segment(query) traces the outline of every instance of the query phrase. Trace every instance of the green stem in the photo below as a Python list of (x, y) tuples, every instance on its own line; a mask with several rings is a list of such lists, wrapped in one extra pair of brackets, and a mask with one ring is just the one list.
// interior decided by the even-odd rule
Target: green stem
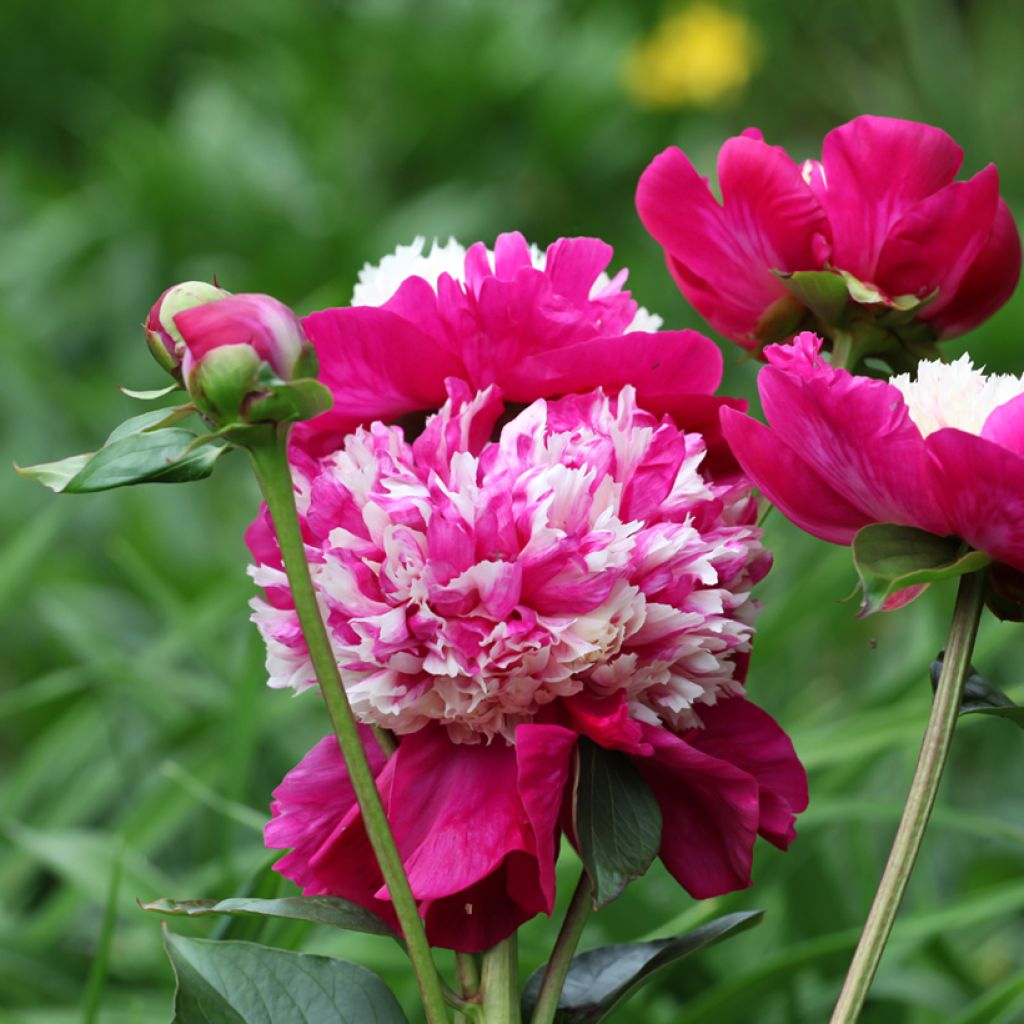
[(850, 332), (834, 327), (831, 332), (832, 336), (832, 352), (831, 365), (836, 368), (845, 369), (852, 372), (857, 359), (854, 340)]
[(593, 887), (588, 875), (584, 872), (581, 876), (569, 906), (545, 972), (532, 1018), (530, 1024), (552, 1024), (555, 1018), (563, 986), (586, 920), (591, 908)]
[(319, 684), (369, 836), (405, 939), (429, 1024), (442, 1024), (449, 1020), (440, 982), (419, 913), (369, 764), (356, 721), (348, 701), (314, 591), (295, 505), (293, 484), (286, 453), (286, 429), (260, 443), (252, 443), (248, 451), (273, 520), (296, 610)]
[(460, 952), (455, 951), (456, 977), (462, 999), (467, 1005), (462, 1006), (456, 1016), (456, 1024), (463, 1024), (481, 1019), (482, 1010), (475, 1002), (479, 996), (480, 984), (480, 958), (478, 954)]
[(984, 602), (985, 577), (983, 571), (961, 577), (941, 673), (911, 786), (894, 842), (867, 920), (831, 1019), (831, 1024), (851, 1024), (858, 1020), (879, 964), (918, 854), (926, 827), (934, 805), (961, 705), (964, 684)]
[(517, 935), (513, 934), (486, 952), (483, 957), (480, 992), (483, 1011), (483, 1020), (488, 1024), (521, 1024), (520, 993)]

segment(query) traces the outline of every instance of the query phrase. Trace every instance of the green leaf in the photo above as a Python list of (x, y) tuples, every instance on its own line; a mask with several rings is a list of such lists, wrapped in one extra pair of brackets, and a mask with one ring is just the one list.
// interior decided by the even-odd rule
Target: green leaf
[(202, 940), (175, 935), (165, 929), (165, 947), (177, 977), (173, 1024), (321, 1024), (406, 1024), (406, 1017), (393, 994), (376, 974), (358, 964), (322, 956), (290, 952), (246, 942)]
[(775, 272), (779, 279), (793, 297), (804, 306), (809, 309), (825, 324), (836, 325), (841, 322), (850, 294), (845, 281), (839, 274), (829, 271), (800, 271), (790, 274)]
[(852, 546), (853, 559), (863, 590), (863, 599), (860, 614), (864, 616), (879, 611), (889, 597), (899, 590), (916, 585), (926, 584), (980, 570), (992, 561), (984, 552), (968, 549), (958, 538), (940, 537), (915, 528), (888, 524), (871, 524), (861, 529), (855, 536)]
[[(682, 936), (648, 942), (605, 946), (586, 951), (573, 958), (561, 994), (557, 1019), (560, 1024), (594, 1024), (604, 1018), (656, 972), (690, 954), (758, 924), (764, 915), (761, 910), (726, 915)], [(527, 981), (523, 994), (524, 1018), (530, 1015), (537, 1000), (546, 966), (534, 972)]]
[(126, 396), (137, 400), (148, 401), (156, 400), (166, 396), (177, 390), (182, 390), (182, 385), (174, 383), (164, 388), (149, 390), (135, 390), (122, 386), (118, 389)]
[[(969, 666), (959, 714), (984, 714), (1007, 719), (1024, 730), (1024, 708), (1015, 704), (1009, 697)], [(933, 688), (937, 686), (943, 665), (944, 651), (931, 665), (931, 677)]]
[(178, 483), (205, 478), (211, 474), (218, 458), (231, 448), (226, 445), (210, 444), (190, 431), (167, 426), (194, 411), (191, 405), (153, 410), (125, 421), (116, 428), (98, 452), (81, 454), (56, 462), (15, 468), (21, 475), (38, 481), (58, 493), (86, 493), (146, 482)]
[(594, 885), (594, 902), (599, 908), (615, 899), (630, 881), (644, 874), (657, 855), (661, 840), (662, 820), (658, 803), (647, 784), (626, 754), (607, 750), (582, 737), (578, 745), (578, 769), (574, 800), (574, 820), (581, 858)]
[(377, 915), (353, 903), (339, 898), (326, 896), (302, 896), (270, 899), (246, 898), (182, 900), (164, 899), (138, 904), (145, 910), (164, 914), (193, 917), (209, 915), (258, 916), (301, 920), (347, 930), (394, 937), (397, 933)]
[(245, 409), (245, 419), (252, 422), (272, 420), (278, 422), (294, 422), (308, 420), (330, 409), (333, 403), (333, 396), (325, 386), (315, 379), (300, 379), (285, 383), (276, 384), (267, 389), (266, 394), (251, 399)]

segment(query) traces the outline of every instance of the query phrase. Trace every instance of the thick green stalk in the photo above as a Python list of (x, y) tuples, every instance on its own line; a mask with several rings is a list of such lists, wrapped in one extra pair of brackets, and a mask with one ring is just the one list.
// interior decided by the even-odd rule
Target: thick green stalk
[(984, 602), (985, 576), (982, 572), (963, 576), (960, 582), (941, 673), (911, 786), (894, 842), (867, 920), (831, 1019), (831, 1024), (852, 1024), (858, 1020), (879, 964), (918, 854), (939, 787), (961, 704), (964, 684)]
[(831, 365), (836, 368), (843, 369), (853, 372), (857, 357), (853, 336), (850, 332), (834, 327), (831, 332), (832, 340), (832, 352)]
[(586, 920), (592, 905), (593, 886), (585, 871), (581, 877), (572, 898), (546, 969), (530, 1024), (550, 1024), (554, 1021), (563, 986)]
[(282, 429), (263, 443), (252, 443), (248, 451), (273, 520), (298, 617), (325, 703), (334, 728), (372, 846), (385, 881), (406, 942), (429, 1024), (442, 1024), (449, 1020), (440, 982), (418, 910), (408, 882), (342, 681), (315, 595), (296, 510), (293, 485), (286, 454), (286, 431)]
[(520, 993), (517, 934), (513, 934), (486, 952), (483, 957), (480, 994), (484, 1021), (488, 1024), (521, 1024)]

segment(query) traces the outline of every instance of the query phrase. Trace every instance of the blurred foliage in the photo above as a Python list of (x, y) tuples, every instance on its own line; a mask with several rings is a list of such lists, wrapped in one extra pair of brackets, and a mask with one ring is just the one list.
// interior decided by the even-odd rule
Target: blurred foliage
[[(470, 0), (334, 0), (46, 4), (9, 0), (0, 7), (0, 232), (0, 322), (3, 456), (27, 464), (90, 448), (136, 409), (114, 387), (159, 385), (137, 324), (167, 282), (214, 275), (230, 290), (270, 291), (301, 310), (347, 301), (357, 268), (418, 234), (474, 240), (517, 227), (538, 243), (581, 232), (606, 237), (632, 272), (637, 297), (673, 326), (698, 326), (632, 211), (634, 181), (654, 152), (678, 143), (709, 173), (721, 139), (753, 123), (795, 155), (815, 154), (826, 129), (863, 111), (940, 123), (964, 145), (968, 172), (995, 160), (1015, 212), (1024, 200), (1020, 2), (751, 0), (727, 5), (757, 43), (749, 78), (709, 106), (636, 108), (624, 88), (624, 61), (672, 10), (652, 3)], [(245, 617), (244, 530), (257, 494), (241, 461), (229, 459), (207, 484), (58, 499), (8, 473), (0, 513), (0, 614), (5, 629), (0, 681), (0, 1014), (2, 1024), (166, 1021), (172, 982), (156, 922), (136, 907), (134, 898), (274, 895), (259, 834), (271, 788), (325, 728), (315, 697), (294, 700), (264, 688), (261, 645)], [(928, 665), (943, 641), (953, 593), (942, 585), (906, 611), (861, 622), (841, 600), (855, 583), (848, 552), (807, 539), (776, 514), (767, 527), (777, 566), (761, 590), (765, 606), (750, 691), (790, 729), (812, 776), (812, 807), (789, 854), (760, 847), (753, 890), (698, 906), (657, 870), (590, 921), (583, 945), (681, 932), (724, 910), (765, 907), (763, 926), (691, 960), (616, 1014), (654, 1024), (821, 1022), (825, 1017), (884, 859), (910, 774), (929, 698)], [(1003, 1023), (1024, 1019), (1024, 750), (1012, 725), (978, 716), (963, 720), (936, 818), (865, 1020), (868, 1024)], [(351, 956), (383, 972), (411, 1002), (398, 951), (387, 940), (314, 931), (304, 924), (231, 922), (225, 934)], [(1020, 626), (985, 621), (975, 665), (1019, 701), (1024, 697)], [(1020, 295), (969, 342), (992, 369), (1021, 371), (1024, 303)], [(524, 973), (542, 960), (553, 926), (541, 919), (523, 930)], [(750, 397), (756, 369), (727, 347), (727, 387)], [(208, 920), (173, 924), (188, 934), (210, 934)], [(565, 900), (577, 868), (563, 857)]]

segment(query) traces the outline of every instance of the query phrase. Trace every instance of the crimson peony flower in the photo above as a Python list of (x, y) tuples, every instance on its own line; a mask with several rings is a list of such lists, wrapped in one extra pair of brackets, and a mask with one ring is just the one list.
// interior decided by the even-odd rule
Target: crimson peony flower
[(849, 545), (858, 529), (875, 522), (912, 526), (940, 536), (954, 536), (1016, 570), (1024, 570), (1024, 378), (983, 374), (966, 355), (951, 363), (921, 362), (915, 379), (904, 373), (887, 382), (856, 376), (830, 366), (820, 355), (821, 339), (804, 332), (789, 345), (772, 345), (764, 351), (769, 364), (760, 372), (758, 386), (769, 427), (733, 410), (723, 410), (723, 431), (745, 471), (784, 515), (809, 533), (832, 542)]
[(522, 403), (568, 393), (633, 383), (642, 405), (656, 413), (685, 411), (688, 423), (717, 423), (717, 409), (723, 400), (710, 397), (721, 376), (721, 358), (712, 342), (693, 331), (660, 331), (661, 319), (640, 308), (623, 287), (627, 271), (610, 278), (604, 272), (613, 254), (610, 245), (593, 238), (560, 239), (545, 251), (529, 246), (521, 234), (499, 235), (492, 253), (478, 242), (467, 250), (453, 240), (425, 252), (423, 238), (362, 271), (349, 307), (329, 309), (306, 316), (302, 322), (319, 355), (321, 381), (331, 390), (335, 403), (329, 412), (294, 429), (296, 443), (318, 454), (335, 448), (345, 434), (359, 425), (437, 409), (446, 401), (445, 379), (457, 376), (477, 390), (496, 383), (509, 402)]
[[(750, 590), (769, 568), (747, 482), (706, 471), (704, 439), (640, 408), (633, 387), (532, 403), (493, 433), (504, 410), (498, 387), (477, 392), (460, 380), (448, 380), (449, 399), (410, 445), (401, 428), (376, 422), (349, 435), (340, 449), (317, 458), (299, 453), (293, 468), (314, 583), (353, 708), (361, 723), (385, 727), (398, 737), (398, 749), (388, 760), (366, 739), (389, 818), (432, 944), (471, 951), (487, 949), (554, 902), (554, 865), (563, 826), (570, 830), (575, 751), (581, 737), (627, 756), (650, 788), (663, 816), (660, 856), (681, 885), (700, 899), (749, 885), (753, 845), (758, 833), (782, 848), (793, 838), (793, 816), (807, 805), (806, 778), (789, 740), (772, 719), (745, 698), (743, 684), (756, 610)], [(309, 894), (336, 894), (395, 920), (335, 743), (329, 736), (315, 747), (276, 789), (267, 845), (291, 850), (276, 866)], [(255, 578), (268, 599), (254, 601), (254, 617), (267, 643), (271, 685), (304, 689), (314, 678), (271, 531), (261, 519), (250, 532)]]
[[(715, 329), (751, 350), (797, 329), (801, 308), (780, 276), (801, 271), (832, 270), (844, 276), (856, 314), (889, 314), (885, 329), (904, 330), (908, 309), (933, 339), (960, 335), (992, 315), (1009, 299), (1021, 271), (1021, 242), (1009, 210), (999, 196), (998, 173), (991, 164), (967, 181), (954, 182), (963, 152), (945, 132), (926, 124), (864, 115), (826, 134), (821, 161), (794, 162), (781, 147), (768, 146), (755, 128), (726, 141), (717, 157), (721, 205), (681, 150), (671, 147), (655, 158), (640, 178), (636, 205), (644, 225), (665, 250), (669, 268), (684, 295)], [(778, 330), (789, 314), (793, 329)]]

